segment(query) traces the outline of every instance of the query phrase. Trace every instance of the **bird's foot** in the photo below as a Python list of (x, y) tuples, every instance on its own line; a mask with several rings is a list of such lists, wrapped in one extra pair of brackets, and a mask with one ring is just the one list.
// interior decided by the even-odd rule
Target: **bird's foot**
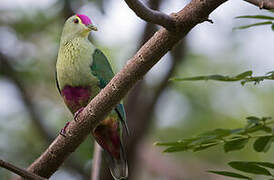
[(79, 114), (83, 111), (84, 107), (82, 107), (74, 113), (74, 121), (77, 121), (77, 118)]
[(66, 124), (61, 130), (59, 134), (63, 136), (64, 137), (66, 137), (66, 130), (70, 123), (71, 122), (67, 122)]

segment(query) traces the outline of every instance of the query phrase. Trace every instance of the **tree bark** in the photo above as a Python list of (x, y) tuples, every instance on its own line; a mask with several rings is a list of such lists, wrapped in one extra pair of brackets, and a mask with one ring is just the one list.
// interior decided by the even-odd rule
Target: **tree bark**
[(270, 10), (274, 9), (274, 0), (243, 0), (250, 3), (254, 5), (259, 7), (261, 9), (265, 9)]

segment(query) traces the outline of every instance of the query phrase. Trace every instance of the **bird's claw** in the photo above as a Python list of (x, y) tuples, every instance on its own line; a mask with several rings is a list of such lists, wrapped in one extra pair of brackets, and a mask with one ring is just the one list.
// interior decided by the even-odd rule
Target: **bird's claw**
[(70, 122), (67, 122), (66, 124), (61, 130), (59, 134), (63, 136), (64, 137), (66, 137), (66, 130)]
[(82, 107), (74, 113), (74, 121), (77, 121), (77, 118), (79, 114), (83, 111), (84, 107)]
[[(66, 130), (69, 125), (70, 122), (67, 122), (66, 124), (61, 130), (59, 134), (63, 136), (64, 137), (66, 137)], [(82, 108), (81, 108), (77, 111), (75, 112), (74, 117), (74, 121), (77, 121), (77, 117), (84, 108), (83, 106)]]

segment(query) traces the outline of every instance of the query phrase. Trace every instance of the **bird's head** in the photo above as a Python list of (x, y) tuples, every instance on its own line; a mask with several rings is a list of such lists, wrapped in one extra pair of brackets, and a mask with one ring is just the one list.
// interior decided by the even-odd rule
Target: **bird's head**
[(92, 23), (89, 17), (85, 15), (81, 14), (77, 14), (73, 16), (72, 16), (66, 20), (63, 31), (63, 35), (67, 36), (65, 37), (67, 38), (82, 37), (87, 37), (89, 33), (93, 30), (93, 31), (97, 31), (97, 29)]

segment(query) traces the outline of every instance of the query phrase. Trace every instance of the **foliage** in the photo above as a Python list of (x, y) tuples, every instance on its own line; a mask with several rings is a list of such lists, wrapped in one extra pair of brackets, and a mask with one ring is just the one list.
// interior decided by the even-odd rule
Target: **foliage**
[(248, 82), (254, 82), (254, 84), (258, 84), (262, 81), (267, 80), (274, 80), (274, 71), (272, 71), (265, 74), (267, 75), (261, 76), (252, 76), (253, 72), (251, 71), (246, 71), (244, 72), (239, 74), (235, 76), (228, 76), (216, 74), (217, 75), (199, 76), (183, 78), (173, 78), (169, 80), (174, 81), (189, 81), (206, 80), (225, 81), (231, 81), (229, 82), (236, 81), (240, 81), (242, 85), (244, 85)]
[[(272, 169), (274, 169), (274, 164), (269, 162), (265, 162), (243, 161), (233, 161), (228, 163), (228, 165), (232, 168), (242, 172), (251, 174), (268, 176), (271, 179), (269, 180), (273, 179), (274, 176), (273, 175), (267, 168)], [(208, 172), (220, 175), (236, 178), (243, 179), (247, 179), (251, 180), (253, 179), (249, 177), (244, 175), (233, 172), (227, 171), (208, 171)]]
[(253, 116), (249, 116), (251, 117), (247, 117), (247, 123), (244, 128), (230, 129), (217, 129), (210, 131), (205, 132), (198, 135), (194, 137), (190, 138), (183, 139), (175, 142), (156, 142), (155, 145), (168, 147), (163, 151), (169, 153), (173, 152), (177, 152), (191, 150), (195, 152), (200, 151), (217, 145), (224, 144), (224, 151), (227, 152), (243, 149), (249, 141), (251, 139), (255, 139), (253, 146), (254, 150), (258, 152), (267, 152), (272, 144), (274, 138), (273, 129), (270, 125), (274, 123), (274, 121), (269, 117), (264, 117), (260, 118)]
[(234, 28), (234, 30), (237, 29), (245, 29), (256, 26), (269, 25), (271, 25), (272, 30), (274, 30), (274, 18), (273, 16), (259, 15), (246, 15), (244, 16), (238, 16), (235, 18), (240, 19), (251, 19), (264, 20), (266, 21), (251, 24), (237, 27)]
[[(253, 116), (247, 117), (247, 123), (244, 128), (232, 129), (217, 129), (205, 132), (194, 137), (180, 140), (175, 142), (157, 142), (156, 145), (168, 147), (163, 151), (170, 153), (190, 150), (194, 151), (200, 151), (217, 145), (222, 144), (225, 152), (240, 150), (244, 148), (251, 139), (254, 139), (253, 148), (256, 152), (266, 152), (269, 150), (274, 139), (274, 129), (270, 126), (273, 122), (270, 117), (264, 117), (260, 118)], [(246, 173), (256, 175), (261, 175), (268, 176), (268, 178), (273, 180), (274, 175), (267, 169), (274, 169), (274, 164), (270, 162), (242, 161), (233, 161), (228, 163), (230, 167), (241, 172), (241, 174), (235, 172), (210, 170), (208, 172), (224, 176), (241, 179), (247, 179), (252, 180), (252, 178), (242, 173)], [(200, 76), (181, 78), (172, 78), (171, 81), (186, 81), (209, 80), (222, 81), (227, 82), (240, 81), (243, 86), (248, 82), (254, 82), (255, 85), (265, 80), (274, 80), (274, 71), (269, 72), (262, 76), (252, 76), (253, 72), (251, 71), (246, 71), (235, 76), (228, 76), (216, 74), (217, 75)], [(258, 15), (247, 15), (245, 16), (238, 16), (237, 19), (251, 19), (264, 20), (263, 22), (259, 22), (234, 28), (235, 29), (245, 29), (256, 26), (271, 25), (272, 30), (274, 31), (274, 16)]]

